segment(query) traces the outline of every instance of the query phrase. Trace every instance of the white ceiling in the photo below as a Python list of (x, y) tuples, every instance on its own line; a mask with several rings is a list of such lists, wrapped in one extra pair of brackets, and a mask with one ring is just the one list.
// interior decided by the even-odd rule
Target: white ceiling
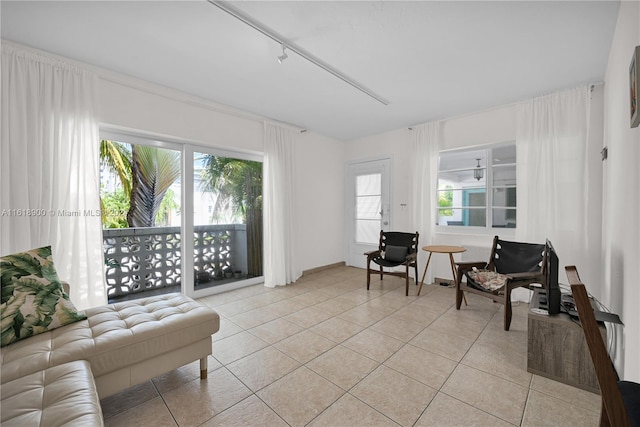
[(387, 107), (293, 53), (280, 65), (276, 59), (282, 46), (206, 1), (1, 1), (1, 38), (116, 71), (253, 113), (305, 128), (340, 140), (349, 140), (447, 117), (469, 113), (571, 87), (603, 81), (619, 6), (618, 1), (443, 1), (241, 1), (230, 4), (389, 101)]

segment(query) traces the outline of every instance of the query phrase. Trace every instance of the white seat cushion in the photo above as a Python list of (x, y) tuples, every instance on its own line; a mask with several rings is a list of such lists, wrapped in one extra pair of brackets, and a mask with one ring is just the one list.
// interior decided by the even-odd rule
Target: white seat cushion
[(3, 384), (1, 390), (1, 420), (0, 424), (4, 427), (15, 426), (33, 426), (50, 427), (74, 425), (103, 426), (102, 414), (99, 400), (89, 363), (85, 361), (75, 361), (39, 371)]

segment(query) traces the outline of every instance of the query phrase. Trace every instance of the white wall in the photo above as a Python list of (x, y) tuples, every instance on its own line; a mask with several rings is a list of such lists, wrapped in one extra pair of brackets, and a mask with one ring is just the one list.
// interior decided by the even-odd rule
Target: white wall
[[(392, 204), (393, 228), (399, 230), (407, 230), (411, 228), (412, 197), (409, 193), (410, 189), (409, 153), (412, 139), (411, 131), (406, 128), (349, 142), (345, 151), (345, 161), (352, 161), (364, 159), (373, 156), (388, 156), (393, 158), (394, 162), (393, 184), (394, 200)], [(441, 120), (442, 133), (441, 150), (457, 149), (511, 141), (516, 139), (516, 104), (512, 104), (448, 119)], [(592, 94), (592, 128), (589, 152), (590, 170), (595, 183), (590, 201), (596, 209), (589, 214), (598, 229), (592, 240), (600, 248), (600, 229), (601, 217), (599, 208), (600, 204), (602, 167), (598, 161), (602, 137), (602, 86), (597, 86)], [(433, 243), (440, 244), (460, 245), (471, 249), (463, 256), (470, 257), (479, 253), (471, 248), (478, 247), (490, 249), (495, 230), (475, 231), (457, 229), (439, 230), (433, 238)], [(435, 277), (451, 278), (450, 266), (447, 256), (437, 256), (432, 259)], [(515, 234), (513, 229), (502, 229), (499, 234), (504, 239), (513, 239)], [(582, 270), (585, 277), (599, 276), (590, 265), (585, 265)], [(426, 261), (426, 254), (421, 253), (420, 261), (423, 266)], [(400, 210), (400, 203), (407, 203), (406, 211)], [(569, 263), (570, 254), (566, 254), (565, 260)], [(423, 236), (420, 242), (427, 242), (427, 237)], [(455, 255), (456, 260), (462, 259), (460, 255)], [(481, 261), (486, 259), (472, 258)]]
[[(99, 81), (100, 121), (104, 128), (121, 129), (167, 138), (174, 141), (186, 142), (213, 147), (261, 154), (263, 150), (263, 118), (229, 108), (145, 82), (101, 71), (101, 77)], [(304, 132), (297, 135), (296, 148), (297, 166), (295, 188), (295, 200), (297, 224), (298, 261), (303, 270), (314, 268), (343, 261), (343, 193), (344, 189), (343, 154), (343, 143), (311, 132)]]
[(296, 213), (298, 233), (298, 254), (303, 270), (344, 262), (343, 244), (344, 240), (344, 163), (344, 143), (306, 131), (298, 138), (296, 174), (298, 178), (296, 185)]
[[(613, 311), (621, 315), (625, 325), (620, 336), (616, 363), (620, 376), (625, 379), (640, 382), (640, 309), (640, 292), (638, 268), (640, 264), (640, 174), (637, 169), (640, 162), (640, 128), (631, 129), (629, 119), (629, 67), (633, 49), (640, 44), (640, 1), (622, 1), (620, 7), (618, 20), (606, 72), (604, 108), (604, 144), (609, 148), (609, 157), (605, 164), (603, 217), (603, 255), (604, 281), (603, 286), (595, 288), (599, 297)], [(589, 290), (595, 289), (587, 283)]]

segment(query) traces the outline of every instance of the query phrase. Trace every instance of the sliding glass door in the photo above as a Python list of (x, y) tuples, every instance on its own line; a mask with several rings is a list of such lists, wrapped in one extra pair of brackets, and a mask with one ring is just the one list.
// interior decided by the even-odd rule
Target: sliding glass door
[(197, 297), (262, 282), (262, 157), (258, 155), (210, 150), (181, 143), (154, 140), (133, 135), (103, 132), (101, 143), (101, 196), (107, 289), (110, 302), (157, 294), (179, 291)]

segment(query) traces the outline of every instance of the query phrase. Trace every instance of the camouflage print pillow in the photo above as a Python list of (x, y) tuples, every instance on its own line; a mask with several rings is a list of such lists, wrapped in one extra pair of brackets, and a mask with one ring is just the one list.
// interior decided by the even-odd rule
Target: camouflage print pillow
[(77, 311), (64, 291), (53, 264), (50, 245), (20, 253), (0, 257), (1, 295), (0, 305), (1, 327), (1, 339), (0, 346), (5, 346), (19, 340), (51, 330), (87, 318), (84, 314)]

